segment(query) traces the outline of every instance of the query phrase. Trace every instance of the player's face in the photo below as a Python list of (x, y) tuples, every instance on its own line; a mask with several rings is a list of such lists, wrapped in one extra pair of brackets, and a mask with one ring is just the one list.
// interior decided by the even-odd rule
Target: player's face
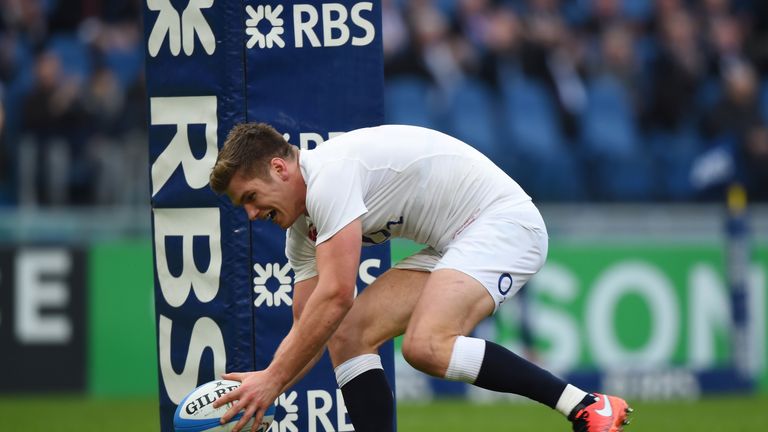
[(227, 190), (227, 194), (235, 206), (243, 206), (250, 220), (269, 220), (285, 229), (291, 226), (303, 210), (303, 200), (296, 196), (284, 167), (271, 167), (267, 178), (246, 176), (239, 172), (234, 175)]

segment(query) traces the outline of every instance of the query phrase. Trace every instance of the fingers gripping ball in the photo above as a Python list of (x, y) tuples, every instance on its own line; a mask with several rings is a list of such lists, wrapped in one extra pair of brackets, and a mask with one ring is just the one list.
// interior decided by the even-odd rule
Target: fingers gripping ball
[[(239, 387), (241, 383), (237, 381), (227, 380), (215, 380), (199, 386), (182, 399), (174, 415), (174, 428), (176, 432), (201, 432), (205, 431), (216, 432), (229, 432), (237, 423), (244, 413), (239, 413), (224, 425), (220, 425), (220, 420), (232, 404), (225, 404), (217, 409), (213, 408), (213, 402), (223, 395)], [(274, 418), (275, 408), (272, 404), (262, 418), (261, 425), (255, 430), (259, 432), (267, 432)], [(243, 431), (250, 431), (252, 426), (253, 418), (243, 427)]]

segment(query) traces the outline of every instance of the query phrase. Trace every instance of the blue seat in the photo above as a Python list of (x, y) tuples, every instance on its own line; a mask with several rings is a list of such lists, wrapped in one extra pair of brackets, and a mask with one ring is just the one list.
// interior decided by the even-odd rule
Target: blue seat
[(694, 198), (696, 192), (691, 180), (691, 170), (695, 159), (703, 150), (702, 141), (697, 131), (691, 125), (672, 132), (655, 131), (650, 134), (649, 143), (651, 154), (659, 176), (660, 184), (660, 198), (671, 200), (689, 200)]
[(109, 51), (105, 53), (104, 60), (105, 64), (111, 69), (117, 78), (120, 84), (124, 88), (128, 88), (139, 76), (144, 63), (143, 53), (141, 44), (130, 49), (116, 50)]
[(601, 160), (595, 163), (591, 169), (592, 183), (596, 198), (608, 201), (629, 201), (636, 202), (652, 200), (657, 194), (656, 172), (649, 158), (639, 153), (631, 156)]
[(512, 74), (503, 85), (503, 100), (502, 117), (510, 139), (514, 146), (517, 153), (540, 156), (555, 155), (561, 152), (564, 147), (564, 140), (558, 119), (554, 98), (545, 87), (543, 83), (533, 79), (526, 78), (522, 73), (517, 72)]
[(385, 118), (387, 123), (394, 124), (406, 124), (434, 128), (435, 122), (431, 106), (432, 90), (429, 83), (421, 78), (413, 77), (399, 77), (386, 82), (385, 89)]
[(493, 160), (499, 159), (498, 152), (505, 149), (498, 149), (497, 125), (494, 95), (488, 86), (481, 82), (474, 80), (465, 80), (455, 88), (448, 103), (446, 114), (446, 126), (450, 134), (468, 143)]
[(696, 94), (697, 107), (701, 112), (705, 112), (709, 111), (715, 107), (723, 95), (723, 89), (719, 79), (711, 78), (706, 80), (697, 87)]
[(586, 200), (589, 196), (583, 165), (572, 154), (568, 149), (564, 149), (561, 153), (549, 155), (531, 155), (519, 154), (515, 157), (514, 168), (507, 173), (516, 180), (535, 201), (567, 201), (576, 202)]
[(629, 19), (637, 21), (646, 21), (650, 19), (654, 10), (653, 2), (648, 0), (622, 0), (622, 14)]
[(759, 95), (760, 99), (760, 108), (763, 120), (768, 123), (768, 79), (764, 79), (761, 84), (760, 93)]
[(73, 75), (84, 79), (89, 77), (92, 70), (92, 63), (89, 51), (86, 45), (79, 40), (76, 35), (61, 33), (52, 36), (47, 47), (59, 56), (61, 63), (63, 72), (68, 75)]
[(626, 158), (638, 152), (638, 133), (636, 127), (635, 116), (629, 95), (624, 87), (615, 77), (604, 75), (593, 80), (588, 87), (588, 104), (582, 119), (582, 138), (586, 155), (591, 158)]

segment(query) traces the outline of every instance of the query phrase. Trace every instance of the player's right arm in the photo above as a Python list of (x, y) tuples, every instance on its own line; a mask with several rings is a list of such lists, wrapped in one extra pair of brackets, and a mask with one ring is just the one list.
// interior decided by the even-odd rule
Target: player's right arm
[[(318, 278), (319, 277), (315, 276), (309, 279), (303, 280), (294, 284), (293, 297), (293, 325), (297, 324), (299, 320), (305, 304), (317, 284)], [(321, 350), (304, 368), (296, 377), (284, 386), (281, 392), (284, 392), (301, 380), (314, 366), (326, 350)]]
[[(318, 281), (315, 253), (315, 245), (308, 235), (309, 226), (306, 226), (305, 218), (299, 226), (289, 228), (286, 234), (286, 248), (285, 253), (294, 272), (293, 305), (292, 307), (294, 327), (299, 321), (307, 300), (315, 289)], [(304, 377), (314, 366), (322, 356), (325, 350), (321, 350), (304, 368), (299, 375), (284, 386), (282, 392), (286, 391)]]

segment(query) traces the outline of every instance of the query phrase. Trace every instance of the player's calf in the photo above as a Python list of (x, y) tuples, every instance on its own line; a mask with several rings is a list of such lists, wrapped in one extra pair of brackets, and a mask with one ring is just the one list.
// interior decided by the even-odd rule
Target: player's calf
[(348, 360), (335, 368), (335, 372), (338, 384), (342, 392), (347, 410), (356, 432), (389, 432), (393, 431), (394, 413), (394, 397), (383, 370), (380, 357), (375, 354), (365, 354)]

